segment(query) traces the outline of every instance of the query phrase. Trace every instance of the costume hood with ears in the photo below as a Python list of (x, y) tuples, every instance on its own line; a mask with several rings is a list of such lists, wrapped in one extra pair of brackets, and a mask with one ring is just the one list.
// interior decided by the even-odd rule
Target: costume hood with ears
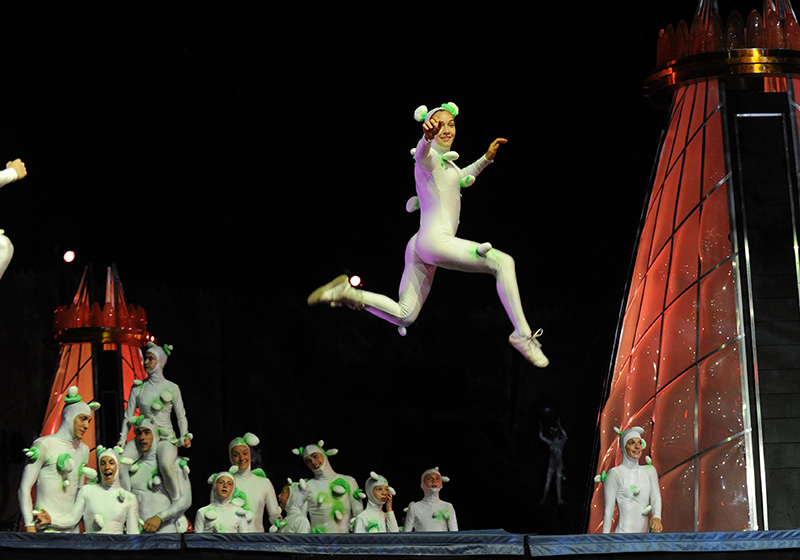
[[(642, 427), (635, 426), (623, 431), (619, 428), (614, 428), (614, 430), (620, 437), (618, 442), (622, 457), (622, 461), (621, 465), (630, 468), (635, 467), (639, 465), (639, 461), (628, 456), (625, 447), (628, 441), (632, 438), (637, 438), (641, 439), (643, 449), (646, 448), (646, 442), (643, 438), (644, 430)], [(596, 475), (594, 479), (596, 483), (604, 483), (608, 475), (604, 469), (600, 474)], [(648, 465), (652, 465), (652, 459), (647, 455), (645, 459)]]
[(106, 448), (102, 446), (98, 446), (96, 450), (98, 470), (100, 470), (100, 461), (103, 457), (108, 456), (112, 457), (116, 461), (117, 469), (114, 478), (111, 483), (107, 483), (102, 476), (102, 472), (98, 472), (97, 477), (97, 481), (102, 485), (108, 487), (121, 487), (119, 480), (120, 470), (119, 470), (122, 464), (129, 465), (133, 465), (133, 459), (122, 456), (124, 449), (120, 447)]
[(333, 448), (326, 450), (324, 448), (324, 440), (320, 440), (315, 444), (310, 444), (304, 447), (292, 449), (293, 454), (300, 456), (304, 459), (313, 453), (321, 453), (325, 458), (325, 463), (313, 471), (316, 477), (323, 477), (330, 474), (335, 474), (331, 466), (328, 458), (338, 454), (338, 449)]
[(439, 473), (443, 484), (450, 481), (449, 477), (443, 476), (439, 471), (439, 467), (434, 467), (423, 472), (421, 476), (421, 487), (425, 495), (425, 496), (432, 495), (438, 495), (442, 487), (437, 488), (433, 488), (426, 486), (424, 482), (425, 476), (433, 472)]
[[(634, 438), (638, 438), (641, 439), (642, 449), (646, 448), (646, 442), (643, 438), (644, 430), (642, 427), (635, 426), (623, 431), (619, 429), (614, 430), (620, 435), (619, 442), (619, 446), (622, 453), (623, 460), (623, 464), (627, 466), (633, 466), (638, 465), (639, 461), (636, 459), (629, 457), (626, 451), (626, 446), (628, 441)], [(648, 458), (647, 457), (649, 463), (649, 456)]]
[(419, 122), (427, 122), (437, 111), (446, 110), (455, 118), (459, 114), (459, 110), (456, 104), (452, 102), (445, 103), (429, 111), (426, 105), (421, 105), (414, 111), (414, 118)]
[(164, 368), (167, 362), (168, 357), (171, 353), (173, 349), (172, 345), (159, 346), (152, 342), (148, 342), (145, 347), (145, 354), (152, 353), (157, 359), (157, 366), (152, 372), (148, 372), (148, 376), (155, 374), (162, 374)]
[(385, 485), (389, 487), (389, 491), (393, 497), (396, 493), (394, 489), (389, 484), (387, 479), (373, 471), (372, 471), (369, 478), (365, 481), (365, 491), (368, 501), (378, 507), (380, 507), (384, 504), (373, 495), (373, 487), (378, 486)]
[[(208, 478), (208, 482), (211, 487), (210, 492), (210, 505), (223, 507), (229, 505), (236, 507), (236, 515), (245, 518), (247, 522), (252, 521), (253, 513), (244, 509), (245, 501), (239, 494), (240, 492), (237, 487), (235, 477), (227, 471), (221, 471), (221, 472), (213, 474)], [(222, 476), (228, 477), (233, 483), (233, 489), (229, 497), (224, 499), (217, 495), (215, 484), (217, 479)], [(204, 511), (204, 515), (207, 520), (212, 521), (217, 518), (217, 512), (212, 508)]]
[(307, 523), (309, 493), (308, 493), (306, 481), (302, 479), (295, 483), (291, 478), (287, 478), (287, 486), (289, 490), (289, 494), (286, 503), (283, 508), (286, 512), (286, 518), (277, 517), (269, 529), (270, 534), (282, 530), (292, 519), (299, 518), (305, 519)]
[(100, 403), (94, 401), (89, 403), (84, 402), (79, 394), (77, 386), (72, 386), (68, 388), (67, 394), (64, 399), (61, 422), (56, 434), (59, 438), (69, 442), (78, 438), (74, 434), (74, 419), (81, 414), (92, 416), (94, 411), (100, 408)]

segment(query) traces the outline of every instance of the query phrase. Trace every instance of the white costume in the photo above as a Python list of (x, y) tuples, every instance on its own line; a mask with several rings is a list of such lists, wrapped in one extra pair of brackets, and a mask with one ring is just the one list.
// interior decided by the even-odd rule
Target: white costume
[[(31, 493), (35, 485), (35, 508), (45, 510), (52, 516), (60, 517), (69, 514), (75, 502), (79, 488), (83, 483), (84, 471), (89, 459), (89, 448), (75, 434), (75, 418), (82, 414), (91, 416), (93, 411), (100, 407), (96, 402), (87, 404), (83, 402), (75, 387), (69, 387), (59, 427), (54, 434), (37, 438), (31, 447), (24, 450), (29, 460), (23, 471), (18, 494), (19, 503), (25, 527), (35, 526)], [(60, 532), (76, 533), (81, 531), (76, 520), (75, 525), (54, 530)]]
[[(146, 352), (155, 355), (158, 362), (145, 381), (135, 380), (129, 398), (123, 419), (119, 442), (125, 446), (124, 456), (136, 459), (138, 451), (133, 440), (125, 444), (129, 430), (133, 423), (138, 407), (140, 415), (151, 420), (155, 426), (156, 448), (158, 464), (165, 488), (172, 498), (178, 499), (180, 490), (180, 481), (174, 465), (178, 455), (178, 447), (182, 445), (184, 438), (191, 438), (180, 389), (177, 385), (164, 377), (163, 371), (171, 346), (163, 348), (148, 342)], [(172, 412), (175, 413), (180, 435), (176, 436), (172, 422)]]
[[(126, 469), (127, 473), (122, 479), (123, 486), (128, 486), (130, 490), (137, 498), (139, 506), (139, 516), (144, 522), (154, 516), (158, 516), (162, 521), (157, 533), (183, 533), (187, 531), (189, 523), (185, 515), (186, 510), (191, 506), (192, 496), (187, 460), (180, 457), (176, 459), (173, 467), (177, 473), (180, 487), (180, 496), (175, 501), (171, 498), (164, 487), (158, 466), (155, 441), (153, 445), (147, 452), (140, 453), (131, 466)], [(141, 418), (136, 427), (147, 427), (155, 432), (155, 427), (150, 420)]]
[[(237, 489), (242, 493), (242, 497), (245, 501), (244, 509), (252, 512), (250, 532), (265, 532), (264, 517), (265, 508), (271, 525), (281, 514), (273, 484), (261, 468), (253, 469), (249, 466), (245, 469), (232, 468), (231, 471), (234, 476)], [(229, 459), (234, 446), (246, 446), (250, 448), (259, 444), (258, 437), (251, 433), (247, 433), (242, 437), (235, 438), (229, 443), (228, 450)]]
[[(433, 532), (458, 531), (458, 527), (456, 515), (453, 505), (440, 499), (439, 495), (441, 488), (430, 488), (421, 483), (421, 487), (424, 493), (423, 499), (418, 502), (411, 502), (407, 509), (404, 527), (404, 531)], [(429, 473), (434, 471), (438, 472), (438, 468), (426, 470), (422, 475), (421, 480)], [(450, 478), (442, 477), (442, 482), (448, 482)]]
[[(384, 295), (353, 288), (346, 276), (341, 276), (316, 290), (308, 298), (309, 306), (327, 302), (334, 306), (343, 303), (354, 308), (361, 308), (400, 327), (401, 334), (416, 320), (431, 288), (435, 271), (438, 267), (465, 272), (492, 274), (495, 278), (497, 291), (504, 308), (515, 329), (508, 341), (537, 367), (545, 367), (549, 362), (541, 351), (537, 338), (542, 330), (533, 333), (524, 315), (520, 298), (513, 257), (494, 248), (488, 243), (479, 243), (459, 238), (456, 234), (459, 223), (461, 203), (461, 188), (470, 186), (476, 178), (492, 161), (483, 156), (462, 170), (454, 163), (459, 155), (439, 145), (434, 138), (429, 140), (423, 136), (414, 151), (416, 189), (417, 197), (411, 199), (406, 207), (410, 211), (420, 209), (420, 228), (407, 244), (405, 255), (405, 267), (400, 284), (398, 302)], [(428, 121), (437, 111), (448, 111), (455, 117), (459, 111), (454, 103), (448, 103), (429, 112), (425, 106), (417, 108), (416, 119)]]
[(300, 448), (293, 449), (293, 453), (300, 455), (304, 458), (313, 453), (319, 453), (324, 456), (324, 463), (318, 468), (314, 470), (314, 478), (306, 482), (309, 495), (308, 513), (313, 533), (349, 533), (351, 519), (363, 511), (363, 506), (359, 499), (364, 495), (354, 478), (350, 476), (337, 474), (330, 465), (329, 458), (339, 452), (335, 449), (323, 450), (323, 441)]
[(298, 482), (293, 482), (290, 478), (287, 483), (289, 489), (289, 493), (285, 507), (286, 515), (283, 519), (276, 519), (274, 523), (270, 528), (270, 532), (287, 533), (311, 533), (311, 525), (308, 516), (308, 500), (309, 496), (306, 481), (302, 479)]
[(103, 456), (112, 456), (116, 462), (118, 469), (113, 481), (109, 484), (99, 475), (97, 484), (93, 482), (85, 485), (79, 490), (75, 504), (69, 514), (62, 516), (51, 515), (51, 528), (64, 529), (75, 526), (82, 517), (85, 533), (128, 534), (140, 534), (138, 511), (138, 502), (135, 496), (121, 487), (119, 480), (120, 456), (115, 450), (111, 449), (102, 450), (98, 448), (98, 464)]
[[(243, 508), (244, 500), (235, 494), (236, 483), (232, 475), (226, 471), (212, 475), (208, 482), (212, 485), (209, 505), (202, 507), (197, 512), (194, 527), (195, 533), (243, 533), (250, 532), (250, 523), (248, 519), (252, 514)], [(222, 475), (232, 479), (234, 488), (229, 497), (223, 499), (217, 494), (215, 486), (216, 479)]]
[[(0, 230), (0, 277), (1, 279), (8, 266), (13, 256), (14, 247), (9, 238), (5, 236), (3, 230)], [(13, 168), (9, 167), (0, 171), (0, 187), (17, 180), (18, 176), (16, 171)]]
[[(393, 511), (383, 512), (383, 503), (374, 496), (373, 489), (375, 486), (384, 485), (388, 486), (388, 482), (386, 478), (372, 472), (365, 484), (365, 491), (368, 502), (365, 509), (352, 520), (352, 533), (375, 533), (398, 532), (399, 528)], [(389, 491), (392, 495), (396, 494), (390, 486)]]
[(641, 427), (634, 427), (622, 432), (619, 442), (622, 452), (623, 459), (621, 464), (609, 470), (604, 479), (604, 506), (603, 533), (610, 533), (611, 529), (615, 506), (619, 508), (619, 518), (614, 533), (645, 533), (649, 531), (650, 517), (660, 519), (662, 503), (657, 471), (648, 460), (648, 464), (640, 465), (637, 459), (631, 458), (626, 451), (626, 442), (634, 437), (640, 438), (644, 431)]

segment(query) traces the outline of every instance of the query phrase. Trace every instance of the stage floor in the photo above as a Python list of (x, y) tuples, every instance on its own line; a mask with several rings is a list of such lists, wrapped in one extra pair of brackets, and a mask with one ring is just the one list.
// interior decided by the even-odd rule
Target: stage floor
[(409, 533), (366, 535), (200, 534), (168, 535), (83, 535), (0, 533), (0, 558), (49, 558), (56, 554), (61, 558), (84, 558), (105, 551), (113, 551), (115, 558), (152, 558), (160, 556), (187, 558), (230, 558), (248, 556), (263, 558), (365, 557), (476, 558), (535, 558), (539, 557), (590, 558), (596, 557), (610, 560), (616, 556), (657, 558), (728, 557), (734, 552), (737, 558), (800, 558), (800, 531), (767, 531), (708, 533), (675, 533), (628, 535), (535, 535), (510, 533), (500, 530), (448, 533)]

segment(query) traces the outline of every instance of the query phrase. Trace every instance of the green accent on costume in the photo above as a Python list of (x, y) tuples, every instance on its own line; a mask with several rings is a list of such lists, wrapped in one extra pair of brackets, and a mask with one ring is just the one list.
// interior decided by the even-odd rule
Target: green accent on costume
[(267, 479), (266, 473), (260, 468), (256, 468), (258, 469), (252, 469), (251, 471), (253, 475), (263, 478)]
[(378, 532), (379, 532), (380, 526), (379, 522), (372, 521), (367, 524), (365, 529), (367, 533)]
[(29, 460), (34, 461), (34, 462), (39, 459), (40, 455), (40, 451), (39, 450), (36, 446), (32, 446), (32, 447), (23, 449), (25, 450), (22, 451), (27, 454), (28, 453), (30, 453)]
[(333, 496), (333, 487), (338, 486), (343, 487), (346, 493), (342, 495), (350, 495), (351, 491), (350, 485), (346, 479), (340, 477), (334, 480), (330, 485), (330, 491)]
[(332, 519), (337, 522), (335, 513), (337, 512), (341, 513), (343, 517), (345, 514), (345, 504), (340, 500), (334, 498), (331, 508), (330, 514)]
[(76, 394), (72, 396), (68, 395), (63, 399), (66, 404), (70, 404), (74, 403), (79, 402), (83, 399), (82, 398), (79, 394)]
[(448, 111), (454, 118), (456, 117), (458, 113), (455, 107), (454, 107), (448, 103), (444, 103), (443, 105), (442, 103), (442, 108)]
[(239, 498), (243, 500), (244, 504), (243, 504), (242, 508), (246, 510), (250, 510), (248, 498), (246, 493), (238, 488), (238, 485), (234, 490), (234, 491), (231, 497), (233, 499)]
[(445, 509), (441, 509), (443, 510), (439, 510), (434, 513), (434, 518), (438, 521), (445, 521), (450, 519), (450, 515), (449, 510)]
[(314, 534), (322, 534), (326, 533), (326, 530), (324, 528), (316, 526), (315, 525), (312, 529), (311, 533)]
[(63, 453), (58, 456), (56, 464), (58, 471), (62, 472), (65, 470), (66, 462), (67, 460), (71, 459), (71, 455), (68, 453)]

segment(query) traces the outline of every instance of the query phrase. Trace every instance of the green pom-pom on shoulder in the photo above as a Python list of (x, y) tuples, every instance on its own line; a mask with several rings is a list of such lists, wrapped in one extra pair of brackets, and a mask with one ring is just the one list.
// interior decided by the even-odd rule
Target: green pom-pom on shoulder
[(263, 478), (267, 478), (266, 474), (262, 468), (256, 468), (251, 471), (253, 475)]
[(40, 456), (40, 450), (35, 446), (31, 446), (33, 447), (23, 449), (24, 454), (28, 457), (29, 460), (34, 462), (38, 460)]

